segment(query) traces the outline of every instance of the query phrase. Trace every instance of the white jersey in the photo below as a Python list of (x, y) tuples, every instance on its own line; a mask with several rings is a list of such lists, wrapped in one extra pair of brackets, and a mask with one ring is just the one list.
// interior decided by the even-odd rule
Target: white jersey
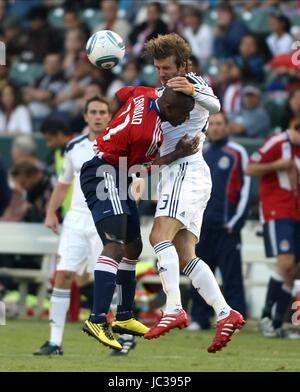
[[(194, 92), (195, 105), (194, 109), (190, 112), (190, 118), (182, 124), (174, 128), (169, 122), (163, 122), (162, 125), (163, 134), (164, 138), (162, 146), (160, 148), (160, 155), (163, 156), (175, 150), (176, 145), (180, 138), (186, 134), (191, 138), (197, 135), (200, 135), (200, 152), (183, 159), (186, 161), (190, 161), (202, 159), (202, 148), (205, 138), (205, 132), (208, 127), (209, 113), (217, 113), (220, 109), (220, 103), (218, 99), (214, 94), (212, 88), (199, 76), (191, 72), (185, 75), (189, 81), (195, 85), (195, 94)], [(164, 87), (158, 88), (158, 94), (162, 95)]]
[(94, 142), (89, 140), (88, 135), (82, 135), (77, 137), (69, 142), (66, 148), (63, 165), (62, 171), (58, 179), (59, 182), (66, 184), (70, 184), (74, 181), (73, 191), (71, 205), (70, 209), (76, 211), (85, 212), (90, 214), (90, 210), (88, 208), (86, 203), (85, 198), (81, 189), (79, 176), (83, 164), (94, 157), (94, 153), (93, 146)]

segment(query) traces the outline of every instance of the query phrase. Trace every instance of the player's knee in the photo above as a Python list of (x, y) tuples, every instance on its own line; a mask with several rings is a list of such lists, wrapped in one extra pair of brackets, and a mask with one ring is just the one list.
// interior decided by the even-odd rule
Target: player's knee
[(141, 239), (139, 239), (126, 245), (125, 250), (125, 257), (131, 260), (137, 260), (140, 256), (142, 252), (143, 246)]
[(160, 232), (161, 231), (156, 230), (153, 228), (150, 234), (149, 239), (151, 246), (155, 246), (157, 244), (162, 241), (162, 236)]
[(55, 278), (55, 287), (57, 288), (66, 289), (70, 288), (75, 275), (75, 273), (71, 271), (58, 271)]
[(295, 267), (295, 260), (293, 256), (289, 255), (281, 255), (278, 257), (277, 264), (277, 269), (280, 275), (284, 277), (284, 278), (288, 278), (292, 271), (294, 271)]

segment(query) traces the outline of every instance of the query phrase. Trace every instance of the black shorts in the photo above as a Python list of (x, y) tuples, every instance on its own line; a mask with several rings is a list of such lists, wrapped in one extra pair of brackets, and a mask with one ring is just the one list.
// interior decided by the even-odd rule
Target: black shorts
[(91, 211), (96, 228), (104, 244), (110, 242), (116, 242), (129, 243), (141, 237), (139, 216), (137, 206), (135, 201), (129, 193), (128, 190), (132, 180), (124, 171), (120, 173), (118, 168), (112, 166), (95, 156), (94, 158), (84, 164), (81, 170), (80, 180), (81, 186), (83, 192), (88, 206)]

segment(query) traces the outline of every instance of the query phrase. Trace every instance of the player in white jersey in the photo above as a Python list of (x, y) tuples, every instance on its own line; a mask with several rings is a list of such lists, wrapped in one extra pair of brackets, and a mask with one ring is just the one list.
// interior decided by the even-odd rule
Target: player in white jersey
[(87, 261), (87, 271), (92, 273), (96, 261), (102, 249), (102, 244), (95, 228), (93, 220), (80, 186), (79, 177), (82, 165), (94, 156), (93, 144), (95, 139), (106, 127), (111, 118), (108, 101), (99, 97), (93, 97), (86, 102), (84, 117), (88, 127), (88, 133), (75, 138), (68, 143), (65, 153), (62, 172), (54, 189), (49, 202), (45, 223), (54, 233), (59, 234), (59, 224), (56, 212), (61, 205), (72, 183), (74, 184), (71, 206), (63, 222), (58, 251), (60, 258), (56, 271), (55, 281), (51, 299), (51, 303), (49, 319), (51, 331), (50, 338), (34, 355), (63, 355), (61, 346), (67, 312), (70, 304), (70, 288), (76, 273), (82, 268), (83, 264)]
[(220, 109), (220, 103), (213, 91), (201, 77), (188, 72), (188, 63), (191, 53), (191, 48), (178, 34), (169, 34), (159, 36), (145, 43), (145, 51), (152, 56), (162, 85), (193, 96), (195, 100), (195, 106), (188, 120), (183, 124), (175, 128), (168, 124), (163, 125), (164, 142), (160, 150), (162, 156), (172, 151), (181, 136), (187, 134), (190, 138), (199, 135), (200, 141), (200, 148), (198, 153), (176, 161), (170, 166), (163, 169), (161, 173), (161, 178), (158, 188), (159, 197), (153, 226), (150, 236), (150, 241), (158, 258), (158, 269), (167, 299), (165, 312), (159, 322), (144, 335), (147, 340), (159, 337), (173, 328), (185, 328), (188, 324), (187, 315), (182, 308), (179, 284), (179, 261), (184, 272), (191, 280), (193, 285), (208, 304), (214, 308), (217, 318), (216, 334), (212, 343), (208, 348), (208, 352), (215, 352), (221, 349), (229, 342), (233, 332), (244, 324), (243, 316), (230, 308), (223, 296), (212, 272), (204, 261), (196, 257), (195, 246), (199, 238), (204, 210), (209, 199), (211, 190), (211, 182), (210, 171), (202, 156), (202, 145), (204, 141), (210, 113), (217, 113)]

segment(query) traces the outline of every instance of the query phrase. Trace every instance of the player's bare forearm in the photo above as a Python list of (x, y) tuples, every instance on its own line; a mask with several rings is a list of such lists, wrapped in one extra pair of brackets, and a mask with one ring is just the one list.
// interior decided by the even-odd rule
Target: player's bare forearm
[(57, 182), (51, 195), (47, 209), (47, 214), (55, 214), (57, 210), (62, 204), (66, 196), (70, 186), (70, 184), (66, 184), (59, 182)]
[(245, 174), (249, 176), (263, 176), (276, 171), (283, 170), (289, 170), (291, 167), (293, 163), (291, 160), (285, 159), (281, 159), (268, 163), (249, 163), (245, 170)]

